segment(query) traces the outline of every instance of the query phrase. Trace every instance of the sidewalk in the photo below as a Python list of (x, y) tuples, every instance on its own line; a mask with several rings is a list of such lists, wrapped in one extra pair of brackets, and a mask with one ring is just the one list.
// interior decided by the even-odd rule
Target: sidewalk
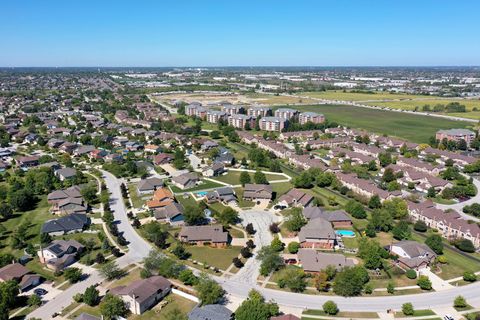
[(428, 276), (432, 284), (432, 288), (436, 291), (442, 291), (450, 289), (454, 287), (447, 281), (442, 279), (431, 271), (429, 268), (425, 268), (421, 270), (420, 270), (419, 274)]

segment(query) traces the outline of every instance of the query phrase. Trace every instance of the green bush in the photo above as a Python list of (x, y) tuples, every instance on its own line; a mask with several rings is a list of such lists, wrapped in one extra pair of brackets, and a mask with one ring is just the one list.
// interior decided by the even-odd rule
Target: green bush
[(403, 314), (409, 316), (414, 314), (414, 309), (412, 303), (404, 303), (402, 306), (402, 310)]
[(468, 282), (475, 282), (477, 279), (477, 275), (476, 277), (475, 273), (469, 271), (465, 271), (463, 275), (463, 279)]
[(411, 279), (415, 279), (417, 278), (417, 274), (415, 270), (411, 269), (410, 269), (406, 271), (406, 274), (407, 278)]
[(294, 241), (289, 243), (287, 248), (289, 253), (293, 254), (297, 253), (300, 247), (300, 244), (299, 243)]
[(456, 308), (463, 308), (467, 307), (467, 303), (464, 297), (462, 296), (458, 296), (454, 299), (454, 304), (452, 305)]
[(422, 275), (418, 278), (417, 283), (417, 285), (423, 290), (431, 290), (432, 288), (432, 284), (428, 277), (429, 276)]
[(339, 310), (335, 302), (334, 302), (330, 300), (328, 301), (326, 301), (323, 305), (323, 310), (326, 314), (331, 315), (335, 315), (337, 314)]

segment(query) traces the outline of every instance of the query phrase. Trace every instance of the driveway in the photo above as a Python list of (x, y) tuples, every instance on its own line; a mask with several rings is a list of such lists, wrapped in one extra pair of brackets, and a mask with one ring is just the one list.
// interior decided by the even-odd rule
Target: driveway
[[(461, 202), (449, 205), (441, 204), (436, 204), (436, 208), (444, 210), (451, 209), (456, 210), (463, 218), (468, 220), (472, 220), (476, 222), (480, 222), (480, 218), (475, 217), (471, 215), (463, 213), (463, 207), (470, 205), (474, 203), (480, 203), (480, 182), (477, 178), (473, 178), (473, 183), (475, 186), (477, 190), (477, 194), (473, 197), (466, 201)], [(465, 175), (467, 178), (469, 178), (469, 176)]]

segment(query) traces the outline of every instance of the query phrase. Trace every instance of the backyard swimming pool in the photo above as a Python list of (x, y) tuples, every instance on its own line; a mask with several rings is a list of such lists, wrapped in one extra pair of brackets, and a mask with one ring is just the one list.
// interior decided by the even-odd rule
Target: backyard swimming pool
[(355, 232), (350, 230), (335, 230), (336, 234), (342, 237), (355, 237)]
[(202, 192), (198, 192), (197, 195), (199, 197), (203, 197), (207, 195), (209, 193), (206, 191), (200, 191)]

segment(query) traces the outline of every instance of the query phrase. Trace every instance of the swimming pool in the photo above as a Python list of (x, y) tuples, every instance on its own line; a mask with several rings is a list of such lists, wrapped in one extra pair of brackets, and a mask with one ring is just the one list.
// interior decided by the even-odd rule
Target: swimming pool
[(355, 237), (355, 232), (350, 230), (335, 230), (336, 234), (342, 237)]
[(197, 192), (197, 196), (202, 197), (206, 196), (208, 193), (207, 191), (200, 191), (202, 192)]

